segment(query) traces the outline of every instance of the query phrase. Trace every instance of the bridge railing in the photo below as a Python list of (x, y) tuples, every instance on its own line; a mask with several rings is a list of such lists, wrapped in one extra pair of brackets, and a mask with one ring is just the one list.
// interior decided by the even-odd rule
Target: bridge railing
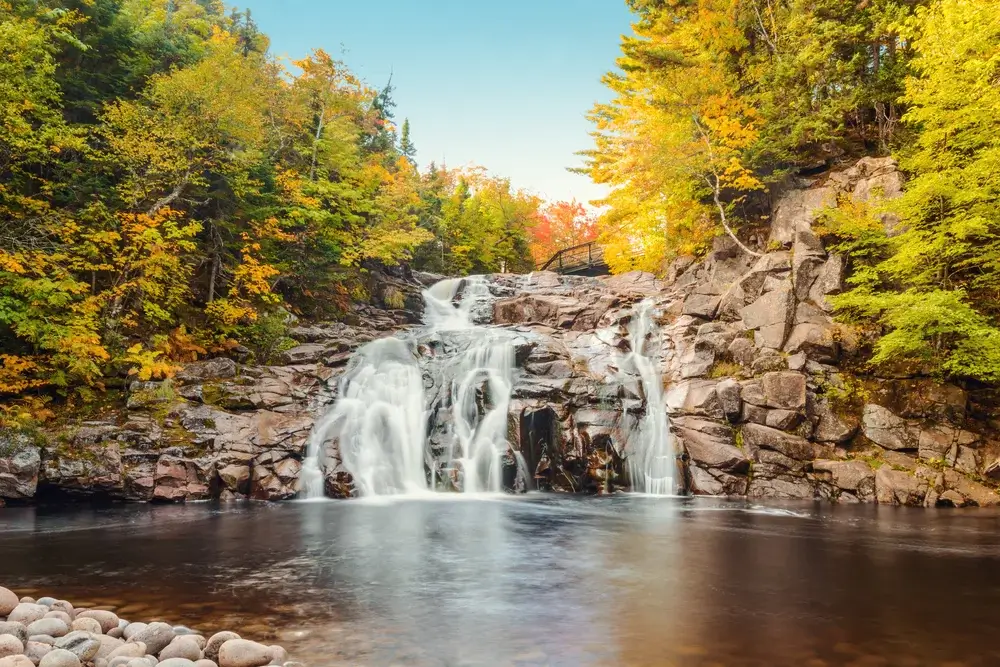
[(563, 273), (572, 273), (585, 270), (604, 265), (603, 250), (596, 242), (592, 241), (560, 250), (546, 262), (536, 269), (542, 271), (548, 270)]

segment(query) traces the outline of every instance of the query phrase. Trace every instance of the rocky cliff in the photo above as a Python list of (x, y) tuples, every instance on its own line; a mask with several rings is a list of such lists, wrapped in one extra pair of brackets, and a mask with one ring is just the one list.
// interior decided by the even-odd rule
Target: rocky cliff
[[(491, 305), (480, 319), (516, 333), (516, 378), (509, 413), (506, 485), (572, 492), (601, 492), (628, 488), (628, 440), (636, 422), (649, 410), (666, 410), (678, 445), (678, 468), (686, 491), (699, 494), (936, 506), (999, 505), (1000, 420), (995, 419), (991, 394), (916, 376), (875, 377), (861, 373), (863, 354), (849, 332), (833, 322), (827, 297), (843, 289), (844, 259), (827, 252), (812, 226), (819, 211), (845, 194), (863, 200), (877, 192), (889, 197), (899, 194), (903, 182), (892, 160), (865, 159), (849, 169), (790, 182), (775, 199), (766, 253), (755, 257), (721, 236), (704, 259), (680, 258), (668, 267), (662, 280), (641, 272), (606, 278), (574, 278), (548, 273), (490, 277)], [(357, 346), (412, 325), (419, 317), (418, 281), (410, 279), (405, 310), (361, 308), (349, 323), (312, 324), (292, 331), (301, 344), (283, 354), (281, 366), (253, 367), (222, 358), (190, 364), (172, 381), (133, 384), (122, 402), (92, 416), (69, 418), (35, 439), (22, 438), (0, 446), (0, 498), (100, 497), (120, 500), (285, 499), (297, 494), (306, 443), (316, 417), (335, 399), (337, 380)], [(650, 405), (648, 388), (623, 359), (636, 343), (628, 328), (641, 301), (656, 312), (656, 326), (645, 347), (662, 380), (662, 398)], [(336, 442), (328, 442), (323, 466), (330, 495), (350, 494), (351, 478), (340, 464)], [(515, 457), (529, 473), (518, 477)], [(422, 345), (419, 354), (441, 353)]]

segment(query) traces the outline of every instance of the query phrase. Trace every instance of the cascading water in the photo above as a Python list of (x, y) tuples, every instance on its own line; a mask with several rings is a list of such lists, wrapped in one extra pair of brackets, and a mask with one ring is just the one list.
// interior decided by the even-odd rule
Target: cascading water
[(643, 416), (630, 428), (626, 448), (628, 466), (633, 491), (654, 495), (673, 495), (677, 489), (675, 479), (677, 470), (675, 441), (664, 406), (661, 379), (653, 360), (647, 356), (646, 349), (648, 343), (657, 333), (653, 303), (645, 299), (637, 305), (627, 328), (631, 349), (624, 362), (637, 374), (642, 387), (646, 405)]
[(513, 383), (514, 365), (513, 335), (508, 331), (476, 325), (490, 305), (489, 285), (483, 277), (443, 280), (424, 292), (425, 310), (423, 326), (400, 337), (377, 340), (360, 348), (340, 382), (338, 399), (313, 430), (302, 474), (302, 497), (322, 498), (324, 494), (323, 462), (326, 441), (337, 440), (342, 464), (353, 478), (357, 495), (368, 496), (410, 494), (457, 488), (467, 493), (501, 491), (501, 459), (508, 450), (507, 415)]

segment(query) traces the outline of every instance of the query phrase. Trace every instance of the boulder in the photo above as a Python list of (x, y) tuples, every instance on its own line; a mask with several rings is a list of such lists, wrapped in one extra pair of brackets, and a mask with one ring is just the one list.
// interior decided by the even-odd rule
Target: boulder
[(761, 449), (767, 449), (776, 451), (792, 459), (800, 461), (810, 461), (829, 453), (831, 449), (809, 441), (801, 437), (783, 432), (774, 428), (751, 423), (742, 425), (743, 442), (745, 446), (752, 450)]
[(30, 659), (34, 665), (38, 665), (43, 657), (54, 650), (52, 645), (45, 643), (30, 641), (25, 646), (24, 655)]
[(813, 470), (818, 474), (826, 477), (828, 481), (838, 488), (852, 493), (861, 500), (874, 500), (875, 488), (875, 471), (864, 461), (854, 460), (846, 461), (818, 460), (813, 463)]
[(175, 376), (175, 380), (186, 383), (191, 383), (214, 379), (226, 379), (235, 377), (239, 368), (232, 359), (221, 357), (185, 364), (181, 371)]
[(917, 450), (919, 441), (919, 430), (887, 409), (879, 405), (869, 403), (864, 406), (862, 420), (862, 427), (865, 436), (874, 443), (891, 450)]
[(882, 465), (875, 474), (875, 493), (877, 502), (881, 504), (889, 504), (918, 506), (922, 505), (928, 486), (926, 482), (909, 471), (893, 469), (890, 465)]
[(791, 410), (803, 410), (806, 406), (806, 378), (803, 374), (792, 371), (766, 373), (761, 380), (761, 385), (765, 399), (765, 403), (767, 407)]
[(724, 416), (722, 406), (716, 390), (717, 380), (686, 380), (671, 387), (665, 397), (666, 405), (671, 413), (698, 415), (721, 420)]
[(733, 378), (725, 378), (716, 385), (716, 393), (723, 413), (727, 420), (734, 423), (739, 419), (742, 411), (741, 384)]
[(733, 433), (730, 427), (703, 419), (685, 418), (674, 421), (675, 432), (691, 460), (706, 468), (724, 471), (731, 474), (746, 474), (750, 468), (750, 461), (745, 453), (733, 445)]
[(26, 499), (34, 497), (38, 483), (41, 466), (41, 458), (38, 448), (30, 446), (22, 448), (7, 456), (2, 455), (4, 442), (0, 441), (0, 499)]
[(746, 328), (754, 331), (754, 343), (759, 348), (781, 349), (786, 339), (794, 317), (794, 296), (790, 286), (786, 285), (761, 296), (751, 304), (742, 309), (740, 313)]

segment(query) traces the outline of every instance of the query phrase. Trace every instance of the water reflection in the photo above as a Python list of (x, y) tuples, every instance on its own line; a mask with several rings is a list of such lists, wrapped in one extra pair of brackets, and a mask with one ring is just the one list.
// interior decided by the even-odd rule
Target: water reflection
[(510, 666), (547, 665), (597, 666), (940, 665), (948, 661), (972, 667), (1000, 664), (991, 621), (1000, 600), (1000, 514), (983, 510), (939, 511), (800, 505), (773, 507), (700, 499), (664, 499), (627, 496), (587, 499), (534, 495), (527, 497), (417, 501), (297, 503), (283, 505), (142, 507), (73, 510), (9, 509), (0, 512), (0, 582), (25, 593), (42, 592), (126, 608), (125, 616), (183, 622), (207, 632), (233, 626), (251, 638), (284, 641), (298, 658), (312, 665)]

